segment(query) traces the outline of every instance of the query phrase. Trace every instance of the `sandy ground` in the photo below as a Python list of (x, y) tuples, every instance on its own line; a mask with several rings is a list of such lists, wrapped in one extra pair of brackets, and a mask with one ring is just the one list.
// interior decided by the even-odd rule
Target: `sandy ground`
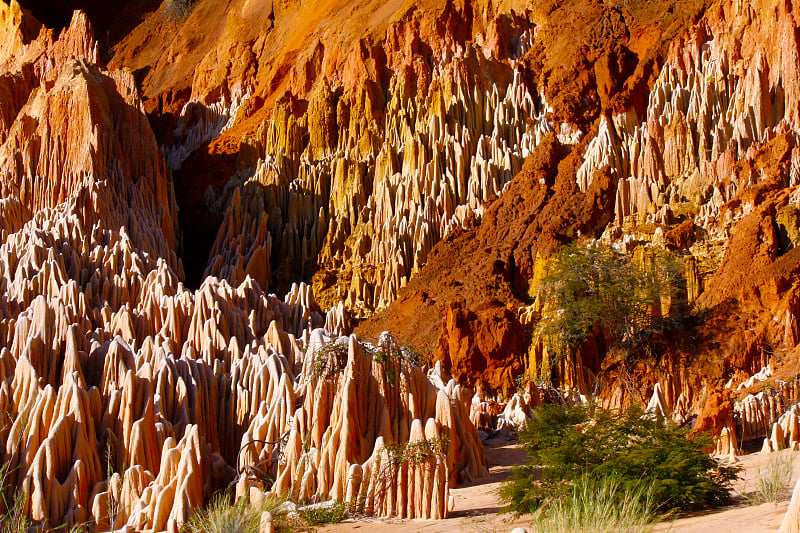
[[(511, 467), (524, 461), (525, 453), (517, 445), (503, 442), (489, 442), (487, 448), (487, 455), (490, 465), (490, 476), (471, 485), (457, 488), (451, 491), (455, 501), (455, 508), (448, 519), (439, 521), (423, 520), (348, 520), (341, 523), (319, 528), (319, 532), (342, 532), (355, 530), (372, 533), (407, 533), (414, 532), (435, 533), (452, 531), (484, 533), (509, 532), (516, 527), (527, 527), (530, 522), (530, 516), (514, 519), (511, 515), (499, 512), (501, 505), (496, 491), (509, 474)], [(776, 505), (771, 503), (754, 506), (737, 497), (738, 503), (729, 507), (659, 523), (655, 528), (656, 532), (717, 533), (756, 533), (777, 531), (788, 505), (791, 491), (800, 476), (800, 452), (782, 452), (791, 454), (794, 464), (794, 475), (782, 501)], [(770, 456), (751, 454), (738, 459), (744, 469), (742, 477), (734, 486), (737, 495), (753, 491), (761, 469), (765, 468)]]

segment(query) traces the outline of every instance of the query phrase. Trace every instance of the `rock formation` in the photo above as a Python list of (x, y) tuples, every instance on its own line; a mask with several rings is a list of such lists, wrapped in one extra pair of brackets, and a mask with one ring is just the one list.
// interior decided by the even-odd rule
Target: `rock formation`
[[(480, 214), (482, 204), (497, 197), (522, 166), (522, 162), (552, 126), (543, 118), (546, 106), (524, 80), (524, 72), (516, 59), (524, 54), (531, 41), (525, 23), (511, 29), (519, 34), (498, 59), (475, 43), (457, 46), (415, 76), (428, 78), (427, 86), (418, 90), (409, 88), (410, 79), (400, 71), (391, 78), (387, 95), (377, 94), (362, 87), (334, 91), (323, 77), (306, 103), (293, 95), (278, 98), (271, 116), (245, 142), (236, 161), (239, 169), (222, 191), (207, 189), (205, 201), (224, 215), (205, 273), (237, 282), (250, 273), (265, 287), (284, 286), (294, 278), (314, 278), (315, 295), (328, 305), (342, 300), (348, 312), (363, 317), (393, 301), (399, 289), (425, 264), (428, 252), (441, 238)], [(398, 53), (409, 54), (408, 62), (419, 56), (398, 43)], [(501, 71), (500, 81), (493, 81), (492, 71)], [(387, 39), (397, 28), (387, 29)]]
[[(255, 472), (272, 473), (277, 485), (258, 488), (277, 491), (292, 487), (301, 502), (344, 498), (364, 503), (364, 512), (381, 516), (442, 517), (448, 513), (448, 490), (456, 482), (486, 475), (484, 451), (469, 418), (469, 396), (453, 383), (439, 391), (416, 364), (390, 355), (383, 361), (364, 352), (355, 337), (336, 339), (343, 331), (342, 306), (323, 314), (306, 284), (293, 285), (282, 300), (264, 291), (268, 280), (253, 266), (236, 285), (209, 275), (195, 292), (184, 286), (182, 264), (176, 253), (181, 238), (171, 176), (146, 117), (132, 74), (101, 67), (87, 18), (78, 12), (58, 37), (41, 26), (35, 39), (23, 32), (38, 25), (16, 2), (1, 4), (2, 44), (9, 53), (0, 79), (20, 100), (5, 100), (0, 205), (0, 368), (5, 502), (19, 497), (23, 511), (39, 526), (92, 524), (100, 530), (128, 527), (134, 530), (174, 531), (214, 493), (235, 481), (246, 486)], [(324, 344), (349, 343), (347, 365), (339, 385), (313, 374)], [(401, 461), (393, 456), (406, 446), (430, 451)], [(388, 355), (399, 348), (378, 344)], [(307, 437), (314, 444), (309, 451), (302, 447)], [(237, 257), (225, 257), (235, 268)]]

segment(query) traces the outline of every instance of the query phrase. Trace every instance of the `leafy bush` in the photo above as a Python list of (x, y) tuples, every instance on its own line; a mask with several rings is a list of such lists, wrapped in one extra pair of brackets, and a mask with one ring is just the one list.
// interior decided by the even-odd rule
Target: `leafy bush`
[(337, 523), (347, 518), (349, 511), (349, 507), (347, 502), (339, 501), (328, 507), (320, 507), (304, 510), (300, 513), (302, 518), (308, 525), (315, 526)]
[(791, 452), (786, 453), (776, 453), (771, 455), (765, 469), (758, 468), (757, 473), (758, 477), (755, 490), (744, 495), (746, 499), (755, 505), (771, 502), (776, 504), (783, 499), (787, 494), (793, 471), (793, 458)]
[(689, 439), (685, 430), (663, 419), (650, 415), (644, 416), (640, 408), (619, 412), (579, 404), (567, 406), (548, 405), (535, 409), (533, 420), (520, 431), (520, 441), (529, 454), (529, 463), (515, 468), (511, 478), (501, 489), (501, 495), (512, 511), (522, 514), (534, 512), (543, 505), (562, 500), (568, 496), (573, 485), (584, 476), (594, 480), (617, 479), (622, 490), (634, 493), (640, 482), (647, 483), (654, 510), (661, 511), (676, 509), (686, 510), (706, 508), (730, 502), (730, 483), (736, 478), (740, 468), (721, 464), (702, 450), (709, 445), (710, 438), (702, 435)]
[(613, 477), (597, 480), (587, 477), (581, 477), (575, 484), (567, 496), (551, 505), (543, 515), (533, 522), (532, 530), (543, 533), (567, 533), (580, 532), (607, 533), (642, 533), (652, 530), (650, 524), (653, 520), (653, 506), (650, 492), (643, 483), (625, 485)]
[(372, 355), (374, 361), (382, 366), (388, 383), (394, 384), (399, 373), (405, 368), (412, 366), (432, 366), (432, 358), (429, 353), (426, 355), (415, 349), (409, 346), (403, 345), (392, 335), (388, 333), (382, 333), (381, 339), (376, 347), (366, 348)]
[[(547, 273), (540, 282), (540, 295), (545, 303), (545, 312), (537, 324), (535, 332), (551, 339), (554, 348), (561, 351), (573, 350), (586, 340), (590, 332), (596, 327), (606, 335), (609, 343), (631, 351), (648, 340), (652, 334), (679, 327), (689, 314), (681, 263), (665, 252), (643, 249), (638, 261), (633, 261), (631, 256), (617, 254), (608, 246), (583, 246), (572, 244), (563, 246), (548, 262)], [(661, 312), (663, 307), (667, 307), (666, 313)]]

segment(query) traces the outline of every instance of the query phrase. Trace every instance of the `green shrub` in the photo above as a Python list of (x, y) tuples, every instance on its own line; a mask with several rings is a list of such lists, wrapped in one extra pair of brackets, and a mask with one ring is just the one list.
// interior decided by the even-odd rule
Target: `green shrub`
[(586, 477), (578, 479), (572, 489), (564, 499), (555, 502), (538, 518), (532, 524), (532, 531), (544, 533), (570, 533), (581, 532), (604, 533), (643, 533), (651, 530), (654, 513), (651, 495), (644, 483), (624, 484), (612, 477), (596, 480)]
[(337, 523), (347, 518), (349, 511), (349, 507), (347, 502), (339, 501), (328, 507), (320, 507), (312, 509), (303, 510), (300, 514), (304, 522), (312, 526), (316, 526)]
[(331, 340), (320, 347), (315, 353), (311, 365), (311, 376), (329, 381), (336, 380), (346, 367), (348, 356), (348, 344), (345, 342), (337, 342), (337, 340)]
[(789, 486), (793, 472), (793, 457), (791, 452), (785, 453), (777, 453), (771, 454), (765, 469), (758, 468), (757, 473), (758, 477), (755, 490), (744, 494), (745, 498), (753, 504), (757, 505), (770, 502), (777, 503), (787, 496)]
[(641, 481), (649, 486), (649, 495), (656, 511), (702, 509), (726, 503), (730, 500), (730, 486), (741, 468), (724, 465), (702, 451), (710, 442), (710, 438), (702, 435), (689, 439), (685, 431), (668, 421), (651, 415), (644, 416), (639, 408), (618, 412), (578, 404), (569, 406), (547, 405), (534, 410), (534, 419), (520, 431), (520, 441), (529, 454), (529, 463), (515, 468), (510, 479), (501, 489), (501, 495), (512, 511), (522, 514), (534, 512), (544, 504), (564, 499), (578, 480), (585, 476), (594, 480), (617, 479), (623, 490), (634, 491)]
[(391, 384), (395, 383), (398, 373), (409, 366), (420, 366), (427, 365), (428, 369), (434, 363), (430, 354), (424, 354), (417, 350), (409, 346), (402, 345), (393, 335), (384, 333), (382, 336), (382, 341), (375, 347), (366, 349), (372, 353), (373, 360), (383, 367), (387, 382)]

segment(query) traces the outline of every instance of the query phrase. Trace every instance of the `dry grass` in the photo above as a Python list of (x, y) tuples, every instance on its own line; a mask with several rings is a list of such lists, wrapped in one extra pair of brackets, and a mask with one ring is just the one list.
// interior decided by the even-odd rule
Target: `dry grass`
[(742, 495), (754, 505), (759, 505), (765, 503), (777, 503), (786, 498), (789, 492), (789, 486), (793, 472), (793, 456), (791, 451), (770, 454), (769, 463), (762, 469), (760, 466), (757, 471), (756, 489), (751, 492), (746, 492)]
[(306, 530), (301, 524), (296, 523), (281, 506), (287, 501), (283, 498), (268, 495), (257, 507), (246, 504), (243, 499), (233, 504), (228, 494), (219, 494), (211, 499), (206, 509), (195, 512), (184, 525), (182, 531), (186, 533), (258, 533), (261, 514), (268, 511), (272, 514), (275, 531), (282, 532)]

